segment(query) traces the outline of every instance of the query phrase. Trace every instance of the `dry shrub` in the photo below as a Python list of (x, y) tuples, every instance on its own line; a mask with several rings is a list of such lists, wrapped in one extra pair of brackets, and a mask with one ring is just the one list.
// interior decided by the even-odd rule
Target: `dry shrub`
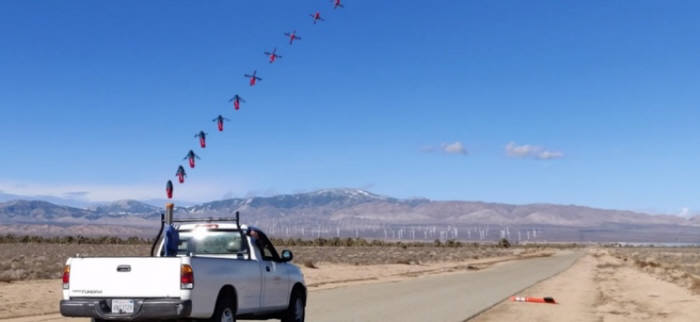
[(607, 304), (611, 302), (611, 298), (603, 292), (599, 290), (597, 296), (595, 300), (595, 305), (596, 307), (601, 306)]
[(313, 261), (309, 260), (305, 260), (303, 264), (304, 264), (305, 267), (313, 269), (318, 269), (318, 268)]
[(641, 270), (647, 273), (652, 274), (662, 279), (690, 289), (696, 294), (700, 294), (700, 248), (696, 246), (691, 247), (635, 247), (614, 249), (608, 250), (618, 257), (628, 258), (628, 261)]
[(690, 286), (690, 290), (695, 294), (700, 294), (700, 278), (694, 277), (692, 277), (692, 281)]
[(650, 260), (649, 261), (643, 260), (635, 260), (635, 264), (638, 266), (642, 268), (649, 267), (656, 268), (661, 266), (660, 264), (654, 261)]
[(600, 264), (599, 263), (596, 267), (600, 269), (613, 268), (617, 268), (621, 266), (622, 265), (614, 263), (608, 262)]
[(135, 245), (61, 244), (33, 243), (10, 243), (0, 245), (0, 280), (5, 282), (22, 280), (45, 279), (61, 279), (63, 267), (67, 258), (79, 253), (95, 256), (142, 256), (149, 253), (150, 245)]

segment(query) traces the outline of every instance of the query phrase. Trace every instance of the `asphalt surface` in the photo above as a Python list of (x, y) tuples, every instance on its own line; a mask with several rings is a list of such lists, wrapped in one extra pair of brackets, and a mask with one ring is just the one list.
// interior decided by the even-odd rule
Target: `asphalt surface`
[[(491, 307), (512, 295), (542, 280), (569, 268), (582, 253), (568, 253), (551, 257), (505, 262), (484, 270), (419, 278), (400, 282), (359, 285), (312, 292), (309, 295), (306, 320), (310, 322), (374, 321), (391, 322), (429, 321), (434, 322), (454, 322), (463, 321)], [(542, 294), (542, 296), (552, 296), (556, 298), (556, 294)]]
[[(397, 282), (389, 282), (348, 286), (332, 289), (313, 291), (309, 293), (306, 322), (342, 322), (346, 321), (369, 322), (415, 322), (458, 322), (466, 320), (500, 302), (510, 296), (538, 282), (554, 275), (570, 267), (583, 253), (571, 252), (548, 257), (504, 262), (483, 270), (423, 277)], [(81, 322), (90, 320), (62, 318), (58, 313), (41, 316), (36, 316), (3, 320), (3, 322)], [(556, 294), (541, 294), (537, 296), (552, 296), (556, 298)]]

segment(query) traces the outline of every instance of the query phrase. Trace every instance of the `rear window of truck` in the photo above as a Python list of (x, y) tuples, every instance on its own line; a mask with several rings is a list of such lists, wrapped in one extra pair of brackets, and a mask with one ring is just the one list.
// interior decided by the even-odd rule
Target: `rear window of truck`
[(246, 253), (247, 249), (240, 230), (220, 230), (196, 229), (189, 231), (180, 231), (179, 235), (178, 254), (182, 255), (193, 254), (214, 254), (221, 255)]

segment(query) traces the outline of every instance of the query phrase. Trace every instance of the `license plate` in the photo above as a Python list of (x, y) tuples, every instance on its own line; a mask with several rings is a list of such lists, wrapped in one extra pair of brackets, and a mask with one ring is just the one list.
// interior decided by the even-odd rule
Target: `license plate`
[(118, 300), (114, 299), (116, 300), (112, 300), (112, 304), (111, 309), (113, 314), (117, 314), (132, 313), (134, 312), (134, 300)]

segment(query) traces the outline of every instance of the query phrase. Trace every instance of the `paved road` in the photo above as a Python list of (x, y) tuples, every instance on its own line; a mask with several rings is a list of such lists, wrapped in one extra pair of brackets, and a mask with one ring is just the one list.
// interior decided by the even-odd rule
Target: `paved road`
[[(403, 281), (358, 285), (310, 292), (307, 311), (307, 322), (343, 322), (347, 321), (368, 322), (378, 321), (385, 322), (425, 322), (457, 322), (462, 321), (496, 304), (517, 292), (570, 267), (582, 253), (567, 253), (551, 257), (505, 262), (485, 270), (426, 277)], [(63, 318), (57, 314), (4, 320), (2, 322), (81, 322), (89, 320)], [(542, 296), (556, 296), (556, 294), (546, 294)]]
[(308, 302), (307, 321), (312, 322), (374, 321), (393, 322), (429, 321), (434, 322), (454, 322), (463, 321), (496, 304), (517, 292), (570, 267), (582, 253), (571, 253), (547, 258), (537, 258), (503, 263), (482, 271), (461, 273), (421, 278), (401, 282), (360, 285), (328, 290), (323, 290), (310, 293)]

